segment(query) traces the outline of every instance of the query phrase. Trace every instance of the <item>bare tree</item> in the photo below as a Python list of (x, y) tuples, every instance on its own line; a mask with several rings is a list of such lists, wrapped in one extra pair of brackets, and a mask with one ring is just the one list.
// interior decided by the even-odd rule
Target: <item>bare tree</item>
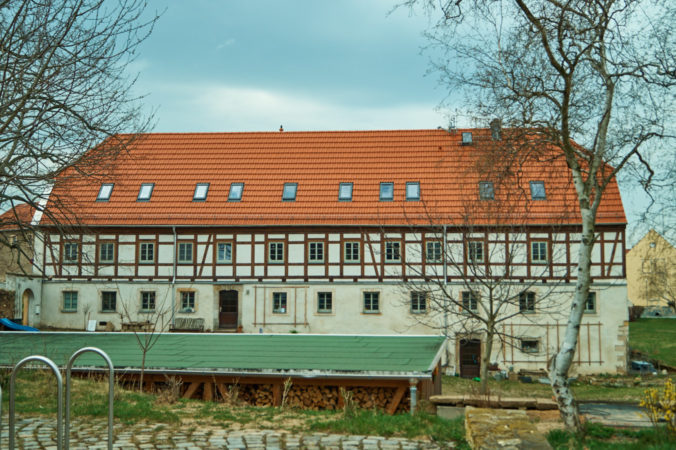
[(578, 262), (576, 289), (562, 345), (549, 367), (552, 388), (567, 428), (580, 429), (579, 410), (569, 386), (567, 375), (573, 361), (581, 319), (591, 280), (590, 263), (598, 212), (604, 193), (618, 172), (626, 168), (642, 174), (645, 187), (652, 185), (654, 172), (648, 164), (650, 146), (666, 139), (673, 139), (674, 85), (676, 81), (676, 63), (673, 26), (676, 10), (674, 3), (654, 0), (578, 0), (562, 2), (557, 0), (409, 0), (405, 5), (421, 5), (433, 14), (442, 13), (429, 33), (432, 45), (446, 53), (435, 64), (444, 82), (464, 90), (468, 102), (478, 115), (486, 117), (497, 115), (508, 125), (538, 130), (543, 140), (565, 157), (575, 187), (582, 231)]
[(157, 299), (157, 291), (150, 290), (140, 292), (140, 299), (131, 298), (121, 299), (122, 312), (120, 313), (121, 319), (122, 331), (128, 331), (132, 332), (141, 351), (141, 371), (139, 381), (139, 391), (143, 391), (146, 361), (147, 355), (160, 338), (162, 334), (168, 330), (170, 323), (171, 307), (168, 303), (168, 289), (162, 299)]
[[(149, 129), (149, 118), (141, 115), (139, 98), (134, 96), (131, 90), (136, 78), (128, 74), (129, 63), (133, 61), (138, 46), (150, 33), (157, 18), (156, 14), (144, 15), (146, 3), (141, 0), (124, 0), (113, 2), (102, 0), (20, 1), (0, 0), (0, 179), (0, 210), (6, 210), (22, 203), (29, 204), (39, 215), (48, 214), (55, 224), (77, 223), (64, 200), (52, 195), (49, 199), (53, 206), (46, 212), (44, 207), (55, 178), (96, 177), (105, 174), (116, 154), (136, 138), (136, 133)], [(7, 218), (24, 229), (31, 223)], [(8, 244), (0, 239), (0, 245)]]

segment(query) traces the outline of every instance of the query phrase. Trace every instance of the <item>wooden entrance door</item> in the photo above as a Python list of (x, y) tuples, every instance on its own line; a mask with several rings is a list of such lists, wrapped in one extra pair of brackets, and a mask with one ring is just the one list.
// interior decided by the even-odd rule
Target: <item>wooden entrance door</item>
[(460, 364), (460, 376), (464, 378), (472, 378), (480, 376), (481, 346), (481, 341), (476, 339), (461, 339), (459, 348)]
[(238, 324), (238, 292), (234, 290), (224, 290), (219, 292), (219, 328), (236, 328)]

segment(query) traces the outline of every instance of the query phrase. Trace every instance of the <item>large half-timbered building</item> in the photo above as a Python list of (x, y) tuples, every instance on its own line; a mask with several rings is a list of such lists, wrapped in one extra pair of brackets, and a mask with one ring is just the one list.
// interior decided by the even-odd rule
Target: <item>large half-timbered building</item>
[[(523, 284), (527, 295), (518, 307), (528, 309), (529, 315), (517, 315), (502, 325), (506, 335), (520, 329), (521, 342), (499, 348), (494, 359), (501, 366), (541, 368), (558, 344), (573, 293), (580, 233), (576, 196), (563, 157), (534, 142), (529, 150), (506, 142), (506, 129), (438, 130), (388, 131), (158, 134), (142, 135), (120, 155), (103, 178), (83, 180), (65, 173), (55, 184), (46, 205), (54, 218), (67, 214), (79, 224), (66, 233), (58, 232), (44, 216), (34, 216), (42, 231), (35, 248), (35, 265), (43, 274), (39, 314), (31, 320), (45, 326), (82, 330), (91, 321), (119, 329), (129, 322), (162, 321), (175, 329), (189, 328), (256, 333), (419, 334), (440, 333), (440, 320), (425, 295), (429, 281), (441, 278), (451, 295), (467, 299), (467, 308), (477, 307), (466, 286), (484, 276), (502, 277), (505, 283)], [(624, 368), (627, 305), (624, 261), (626, 220), (616, 182), (611, 184), (599, 209), (592, 268), (593, 286), (581, 330), (577, 359), (580, 372), (613, 372)], [(535, 306), (537, 296), (545, 292), (562, 305), (558, 315)], [(449, 364), (460, 370), (462, 349), (453, 343)]]

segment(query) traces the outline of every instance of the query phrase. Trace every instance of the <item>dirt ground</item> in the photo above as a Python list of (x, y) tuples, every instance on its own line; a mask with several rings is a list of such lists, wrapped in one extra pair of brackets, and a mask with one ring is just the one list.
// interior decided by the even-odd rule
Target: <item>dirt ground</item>
[(527, 412), (528, 416), (532, 419), (538, 431), (545, 434), (552, 430), (559, 429), (563, 429), (564, 425), (560, 418), (559, 410), (548, 410), (544, 411), (534, 410), (528, 410)]

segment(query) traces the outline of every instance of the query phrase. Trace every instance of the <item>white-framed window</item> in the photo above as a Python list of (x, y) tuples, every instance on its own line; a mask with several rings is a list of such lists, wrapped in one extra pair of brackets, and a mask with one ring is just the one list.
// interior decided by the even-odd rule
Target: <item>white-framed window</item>
[(547, 248), (547, 242), (543, 241), (531, 241), (531, 263), (545, 263), (548, 261)]
[(99, 244), (99, 262), (104, 263), (113, 263), (115, 258), (115, 243), (104, 242)]
[(345, 183), (340, 183), (339, 188), (339, 201), (352, 201), (353, 187), (353, 183), (349, 182), (343, 182)]
[(298, 183), (285, 183), (283, 187), (283, 191), (282, 200), (285, 201), (295, 201), (297, 192)]
[(406, 182), (406, 201), (417, 201), (421, 199), (420, 182)]
[(232, 263), (232, 242), (217, 242), (217, 263)]
[(317, 292), (317, 313), (332, 313), (332, 292)]
[(309, 242), (308, 247), (308, 259), (309, 263), (324, 263), (324, 242)]
[(142, 183), (138, 194), (137, 201), (150, 201), (154, 187), (154, 183)]
[(181, 291), (180, 295), (181, 307), (181, 312), (195, 312), (196, 306), (196, 300), (195, 291)]
[(478, 311), (478, 300), (477, 296), (474, 292), (470, 291), (464, 291), (461, 293), (463, 310), (474, 311), (474, 312)]
[(596, 292), (589, 292), (585, 303), (584, 313), (595, 313), (596, 311), (597, 305), (596, 296)]
[(63, 294), (63, 311), (72, 312), (77, 311), (78, 303), (78, 291), (63, 291), (62, 296)]
[(385, 241), (385, 262), (401, 262), (401, 243), (398, 241)]
[(363, 301), (364, 307), (363, 309), (364, 313), (379, 313), (380, 311), (379, 292), (363, 292)]
[(546, 194), (545, 185), (544, 181), (530, 181), (530, 185), (531, 199), (534, 200), (546, 200)]
[(193, 201), (206, 201), (210, 184), (208, 183), (197, 183), (194, 192)]
[(287, 292), (273, 292), (273, 313), (278, 314), (287, 314)]
[(537, 339), (521, 339), (521, 351), (524, 353), (537, 353), (539, 350), (539, 340)]
[(479, 184), (479, 196), (481, 200), (494, 200), (494, 187), (493, 182), (487, 181), (480, 181)]
[(380, 201), (392, 201), (394, 197), (394, 183), (390, 182), (380, 182)]
[(519, 293), (519, 312), (535, 312), (535, 293), (530, 291), (528, 291)]
[(231, 183), (228, 196), (228, 201), (233, 202), (237, 202), (242, 200), (243, 193), (244, 183)]
[(484, 263), (484, 242), (480, 241), (469, 241), (467, 246), (468, 252), (468, 263)]
[(139, 263), (143, 264), (154, 263), (155, 257), (155, 242), (141, 242), (139, 245)]
[(114, 183), (103, 183), (100, 188), (99, 192), (97, 196), (96, 201), (107, 202), (110, 198), (114, 187)]
[(79, 251), (79, 243), (75, 242), (65, 242), (63, 249), (63, 256), (64, 262), (69, 263), (74, 263), (78, 261)]
[(442, 245), (441, 241), (426, 241), (426, 262), (431, 263), (437, 263), (442, 262)]
[(348, 241), (344, 243), (344, 263), (356, 263), (360, 261), (360, 243), (355, 241)]
[(269, 242), (268, 247), (268, 261), (271, 263), (284, 263), (284, 242)]
[(101, 312), (115, 312), (116, 308), (117, 292), (115, 291), (101, 291)]
[(178, 245), (178, 263), (193, 263), (193, 242), (179, 242)]
[(155, 310), (156, 306), (156, 295), (155, 291), (142, 291), (140, 295), (141, 295), (141, 311), (146, 312), (150, 312)]
[(410, 291), (411, 307), (411, 313), (416, 314), (424, 314), (427, 310), (427, 292), (423, 291)]

